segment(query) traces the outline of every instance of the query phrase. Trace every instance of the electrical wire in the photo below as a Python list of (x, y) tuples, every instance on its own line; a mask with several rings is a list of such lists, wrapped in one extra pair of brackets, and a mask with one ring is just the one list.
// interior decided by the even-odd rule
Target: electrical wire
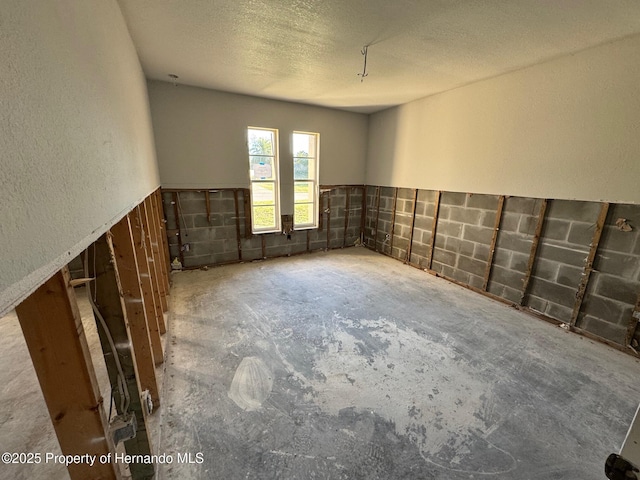
[[(115, 361), (117, 372), (117, 384), (121, 397), (121, 402), (120, 406), (123, 414), (127, 414), (130, 404), (130, 395), (125, 381), (125, 377), (114, 341), (110, 331), (91, 294), (91, 288), (89, 284), (89, 289), (87, 295), (94, 314), (98, 320), (106, 336)], [(84, 276), (88, 279), (88, 261), (89, 249), (87, 249), (84, 258)], [(94, 283), (94, 294), (97, 295), (97, 276), (92, 279)], [(95, 275), (95, 266), (96, 258), (94, 245), (93, 257), (94, 273)]]

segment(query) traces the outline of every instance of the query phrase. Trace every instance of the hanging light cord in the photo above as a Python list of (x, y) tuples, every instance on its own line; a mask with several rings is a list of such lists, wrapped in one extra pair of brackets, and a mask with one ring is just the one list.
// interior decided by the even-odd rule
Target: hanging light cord
[(368, 73), (366, 72), (367, 68), (368, 47), (368, 46), (369, 45), (367, 45), (362, 48), (361, 53), (364, 57), (364, 63), (363, 72), (357, 75), (361, 77), (361, 82), (363, 82), (364, 78), (368, 76)]

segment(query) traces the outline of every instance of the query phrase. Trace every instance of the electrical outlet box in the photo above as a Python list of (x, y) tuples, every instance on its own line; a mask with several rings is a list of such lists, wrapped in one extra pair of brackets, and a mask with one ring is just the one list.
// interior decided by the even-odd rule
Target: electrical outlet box
[(110, 423), (110, 432), (116, 446), (121, 442), (129, 440), (136, 437), (137, 422), (134, 414), (130, 413), (116, 416)]

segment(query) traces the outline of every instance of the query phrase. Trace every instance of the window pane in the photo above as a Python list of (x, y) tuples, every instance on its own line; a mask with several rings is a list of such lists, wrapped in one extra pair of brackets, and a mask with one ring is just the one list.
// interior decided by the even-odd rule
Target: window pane
[(274, 161), (274, 157), (263, 156), (259, 156), (252, 155), (250, 158), (250, 172), (251, 180), (273, 180), (275, 172), (273, 167)]
[(314, 208), (313, 204), (296, 204), (294, 214), (294, 226), (309, 225), (314, 224)]
[(293, 133), (293, 152), (295, 157), (316, 157), (316, 135), (312, 134), (298, 133)]
[(315, 197), (314, 193), (314, 186), (312, 182), (295, 182), (294, 192), (295, 190), (294, 199), (295, 197), (294, 203), (313, 202)]
[(269, 182), (265, 183), (258, 183), (256, 182), (251, 184), (252, 192), (252, 197), (253, 205), (275, 205), (275, 187), (274, 183)]
[(252, 155), (274, 155), (274, 131), (250, 129), (249, 128), (248, 133), (249, 153)]
[(258, 229), (271, 229), (276, 228), (276, 223), (275, 206), (254, 206), (253, 209), (253, 228), (257, 230)]
[(310, 158), (306, 158), (294, 157), (294, 179), (297, 180), (311, 179), (315, 179), (315, 159)]

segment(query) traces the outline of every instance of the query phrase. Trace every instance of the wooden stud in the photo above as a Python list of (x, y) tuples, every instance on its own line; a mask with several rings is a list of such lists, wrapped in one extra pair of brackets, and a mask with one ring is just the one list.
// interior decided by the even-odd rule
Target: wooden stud
[(364, 236), (366, 220), (367, 202), (367, 187), (363, 185), (362, 190), (362, 196), (361, 215), (360, 234), (360, 238), (364, 244)]
[(374, 234), (374, 249), (377, 253), (378, 249), (377, 245), (378, 243), (378, 226), (379, 222), (380, 202), (380, 190), (381, 190), (380, 186), (376, 186), (376, 218)]
[[(62, 453), (66, 455), (108, 455), (112, 447), (107, 440), (107, 422), (86, 339), (74, 292), (70, 284), (69, 268), (65, 267), (55, 274), (18, 306), (16, 311)], [(116, 464), (97, 462), (92, 466), (84, 462), (68, 465), (68, 472), (71, 480), (81, 480), (90, 478), (119, 479)]]
[(251, 216), (252, 214), (250, 202), (250, 189), (242, 189), (243, 194), (243, 198), (245, 221), (245, 238), (249, 239), (253, 236), (252, 229)]
[(395, 230), (395, 223), (397, 203), (398, 189), (399, 188), (395, 187), (394, 192), (392, 210), (391, 229), (390, 238), (389, 255), (393, 257), (393, 246)]
[(319, 199), (320, 211), (318, 222), (318, 232), (323, 231), (324, 221), (325, 210), (324, 205), (324, 201), (326, 194), (325, 192), (321, 190), (320, 193)]
[(431, 241), (427, 266), (430, 271), (432, 267), (434, 253), (435, 249), (435, 245), (437, 226), (439, 211), (441, 195), (441, 191), (436, 191), (433, 220), (432, 224)]
[(496, 215), (494, 226), (493, 234), (489, 251), (489, 255), (487, 260), (487, 264), (485, 272), (482, 290), (487, 291), (493, 265), (493, 259), (495, 251), (498, 234), (500, 228), (502, 217), (503, 208), (504, 206), (505, 196), (501, 195), (498, 200)]
[(203, 193), (205, 193), (205, 204), (206, 208), (207, 220), (210, 225), (211, 222), (211, 213), (210, 198), (210, 194), (209, 190), (207, 190)]
[(161, 338), (160, 323), (163, 318), (161, 308), (157, 308), (152, 282), (148, 257), (146, 237), (144, 233), (142, 218), (142, 209), (139, 204), (129, 215), (132, 237), (136, 254), (137, 265), (140, 279), (149, 334), (155, 366), (163, 363), (164, 359), (164, 355)]
[(342, 247), (344, 248), (346, 245), (348, 227), (350, 214), (350, 196), (351, 188), (347, 186), (346, 190), (345, 203), (345, 217), (343, 237), (343, 243)]
[(306, 251), (309, 252), (310, 252), (310, 231), (308, 230), (306, 230)]
[(177, 233), (178, 243), (178, 253), (181, 264), (185, 266), (183, 247), (182, 238), (182, 234), (180, 224), (180, 219), (178, 205), (178, 200), (177, 198), (178, 192), (174, 191), (172, 194), (172, 200), (175, 220)]
[(136, 368), (141, 389), (149, 391), (155, 409), (160, 403), (159, 392), (155, 372), (155, 367), (148, 326), (149, 321), (156, 321), (155, 318), (148, 320), (146, 314), (136, 253), (132, 230), (128, 215), (110, 229), (112, 236), (113, 251), (121, 287), (120, 292), (125, 309), (128, 331), (134, 353), (136, 364)]
[(407, 254), (406, 256), (405, 263), (411, 264), (411, 260), (412, 244), (414, 231), (417, 206), (418, 188), (414, 189), (412, 220), (409, 239), (407, 250)]
[[(122, 296), (122, 285), (114, 253), (111, 234), (107, 233), (99, 238), (93, 245), (95, 263), (90, 261), (91, 268), (96, 268), (91, 272), (97, 279), (90, 284), (91, 295), (95, 298), (95, 305), (107, 328), (114, 345), (128, 396), (124, 401), (117, 390), (113, 369), (108, 368), (116, 409), (119, 414), (131, 413), (135, 416), (137, 425), (135, 437), (124, 442), (126, 453), (132, 455), (151, 455), (153, 451), (150, 442), (150, 434), (147, 429), (146, 408), (142, 401), (142, 389), (138, 381), (139, 375), (136, 369), (137, 362), (130, 341), (130, 333), (127, 327), (129, 320)], [(138, 463), (132, 462), (129, 466), (133, 479), (149, 479), (153, 477), (155, 468), (153, 463)], [(105, 355), (105, 360), (112, 357), (111, 343), (106, 337), (105, 331), (100, 320), (98, 330)]]
[(327, 227), (326, 244), (326, 250), (330, 250), (330, 230), (331, 224), (330, 226), (331, 216), (331, 192), (330, 190), (326, 196), (327, 198), (327, 210), (326, 208), (327, 215), (327, 219), (326, 223)]
[(234, 189), (233, 193), (234, 193), (235, 218), (236, 228), (236, 235), (237, 243), (238, 257), (239, 261), (242, 261), (242, 247), (240, 227), (239, 207), (238, 198), (238, 190)]
[(147, 229), (157, 277), (158, 288), (160, 295), (162, 309), (165, 313), (168, 309), (168, 305), (165, 279), (166, 275), (164, 271), (164, 263), (161, 258), (159, 244), (159, 238), (157, 221), (158, 217), (157, 212), (152, 197), (150, 196), (143, 201), (147, 212)]
[(633, 310), (631, 318), (629, 321), (625, 341), (625, 346), (632, 346), (632, 342), (639, 322), (640, 316), (640, 291), (637, 297), (636, 303)]
[(579, 284), (573, 309), (570, 324), (572, 327), (576, 325), (588, 284), (593, 268), (593, 264), (604, 227), (610, 204), (607, 202), (602, 202), (601, 209), (597, 219), (594, 232), (590, 246), (590, 249), (585, 264), (581, 280)]
[(166, 310), (163, 306), (157, 265), (154, 258), (151, 233), (150, 232), (150, 227), (149, 212), (146, 203), (142, 202), (140, 205), (140, 210), (146, 249), (147, 257), (149, 265), (149, 271), (155, 303), (154, 303), (156, 310), (156, 316), (161, 335), (162, 334), (166, 333), (166, 328), (163, 313)]
[(263, 234), (264, 235), (260, 235), (261, 239), (261, 244), (262, 258), (265, 259), (266, 259), (266, 244), (265, 235)]
[(155, 193), (156, 195), (156, 203), (158, 207), (158, 211), (160, 218), (160, 226), (161, 248), (163, 255), (164, 263), (166, 267), (167, 277), (167, 294), (170, 294), (170, 283), (171, 261), (168, 240), (168, 235), (167, 231), (164, 207), (164, 203), (161, 191), (161, 189), (157, 189)]
[(545, 219), (545, 215), (548, 203), (547, 199), (542, 199), (537, 222), (536, 228), (532, 242), (527, 268), (523, 282), (523, 287), (519, 304), (524, 306), (533, 269), (537, 255), (538, 247)]
[(168, 302), (167, 298), (169, 287), (169, 276), (166, 262), (164, 261), (165, 257), (162, 251), (163, 241), (162, 243), (161, 222), (161, 217), (158, 205), (156, 201), (156, 196), (152, 194), (148, 197), (151, 210), (151, 234), (152, 232), (154, 258), (157, 262), (158, 272), (160, 276), (158, 280), (163, 300), (163, 310), (168, 311)]

